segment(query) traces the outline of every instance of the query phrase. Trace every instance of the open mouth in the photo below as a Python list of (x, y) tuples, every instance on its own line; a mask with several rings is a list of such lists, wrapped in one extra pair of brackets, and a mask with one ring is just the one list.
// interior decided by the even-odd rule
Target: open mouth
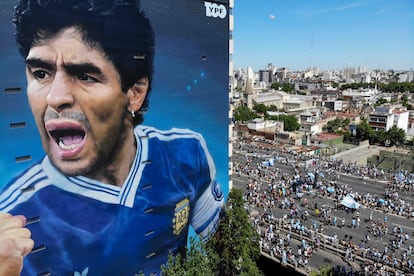
[(85, 130), (83, 130), (81, 126), (77, 124), (69, 123), (47, 123), (46, 128), (49, 133), (49, 136), (54, 140), (61, 150), (66, 151), (70, 151), (75, 149), (81, 145), (84, 141), (86, 134)]
[(76, 129), (68, 128), (66, 129), (57, 129), (51, 130), (50, 129), (49, 134), (55, 141), (62, 150), (72, 150), (78, 147), (83, 141), (85, 137), (85, 131), (81, 129)]

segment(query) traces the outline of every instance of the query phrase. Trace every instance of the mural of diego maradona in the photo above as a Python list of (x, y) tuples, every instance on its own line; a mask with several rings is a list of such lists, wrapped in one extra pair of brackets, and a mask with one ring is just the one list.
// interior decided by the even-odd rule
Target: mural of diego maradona
[[(0, 196), (0, 275), (36, 275), (48, 273), (52, 275), (125, 275), (160, 273), (160, 266), (166, 262), (169, 253), (182, 251), (186, 246), (190, 226), (203, 240), (215, 233), (225, 194), (218, 184), (215, 164), (202, 135), (187, 128), (173, 128), (161, 131), (158, 127), (144, 125), (144, 111), (148, 110), (150, 91), (156, 87), (154, 80), (155, 35), (152, 24), (138, 1), (126, 0), (40, 0), (36, 1), (22, 0), (16, 6), (13, 19), (18, 49), (25, 62), (27, 85), (27, 98), (38, 131), (45, 156), (3, 187)], [(206, 73), (201, 73), (197, 80), (184, 87), (187, 93), (201, 85)]]

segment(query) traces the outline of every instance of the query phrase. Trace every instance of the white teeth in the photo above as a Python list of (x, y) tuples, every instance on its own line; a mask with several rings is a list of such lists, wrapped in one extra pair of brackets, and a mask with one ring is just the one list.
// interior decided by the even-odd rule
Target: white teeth
[(65, 145), (62, 140), (63, 139), (60, 139), (58, 145), (59, 143), (59, 147), (63, 150), (71, 150), (76, 148), (77, 146), (77, 144)]

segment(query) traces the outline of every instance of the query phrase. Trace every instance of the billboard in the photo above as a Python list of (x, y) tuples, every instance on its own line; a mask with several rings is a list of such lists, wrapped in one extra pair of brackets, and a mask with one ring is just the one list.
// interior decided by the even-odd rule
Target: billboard
[[(17, 1), (6, 0), (1, 2), (0, 17), (1, 42), (0, 55), (0, 133), (2, 140), (0, 151), (0, 223), (22, 218), (15, 215), (23, 215), (27, 221), (18, 227), (30, 230), (32, 243), (17, 248), (25, 256), (22, 275), (127, 275), (159, 273), (161, 264), (166, 263), (168, 254), (184, 250), (190, 236), (198, 234), (204, 240), (213, 234), (219, 222), (218, 215), (228, 193), (229, 144), (228, 123), (229, 1), (160, 0), (86, 1), (80, 0), (58, 1), (23, 1), (14, 11)], [(13, 19), (18, 26), (16, 39)]]

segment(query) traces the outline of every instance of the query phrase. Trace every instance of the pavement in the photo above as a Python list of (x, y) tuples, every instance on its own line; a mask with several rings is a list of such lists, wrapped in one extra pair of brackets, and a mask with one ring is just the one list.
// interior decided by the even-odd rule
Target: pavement
[(341, 159), (345, 162), (354, 162), (359, 165), (364, 167), (367, 163), (367, 158), (375, 155), (379, 155), (380, 150), (384, 150), (384, 149), (392, 151), (392, 148), (387, 148), (381, 147), (374, 145), (364, 144), (348, 150), (346, 150), (331, 156), (331, 158)]

